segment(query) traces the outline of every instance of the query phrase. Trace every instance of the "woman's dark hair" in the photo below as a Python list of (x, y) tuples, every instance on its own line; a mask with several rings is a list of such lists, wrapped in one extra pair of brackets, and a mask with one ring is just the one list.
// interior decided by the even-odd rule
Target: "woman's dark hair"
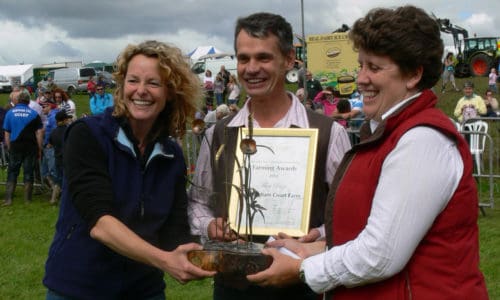
[(440, 31), (439, 24), (422, 9), (409, 5), (393, 9), (377, 8), (372, 10), (363, 18), (357, 20), (348, 34), (356, 50), (360, 49), (378, 55), (390, 57), (399, 67), (403, 75), (413, 75), (419, 67), (423, 67), (422, 77), (417, 86), (419, 90), (433, 87), (439, 79), (442, 71), (443, 43), (440, 37)]

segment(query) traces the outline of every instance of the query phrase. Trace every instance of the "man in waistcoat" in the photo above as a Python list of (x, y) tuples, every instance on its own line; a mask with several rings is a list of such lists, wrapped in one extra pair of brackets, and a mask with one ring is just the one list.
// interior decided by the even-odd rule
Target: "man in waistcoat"
[[(253, 115), (253, 128), (319, 128), (319, 134), (314, 187), (309, 228), (313, 228), (305, 239), (315, 239), (324, 236), (321, 226), (323, 222), (324, 206), (329, 184), (332, 180), (337, 167), (344, 154), (351, 146), (346, 130), (331, 119), (306, 109), (299, 99), (285, 88), (285, 74), (293, 67), (295, 55), (293, 44), (293, 35), (291, 25), (281, 16), (268, 13), (257, 13), (237, 20), (235, 35), (235, 51), (238, 61), (237, 69), (239, 80), (250, 98), (236, 115), (222, 119), (208, 130), (201, 146), (195, 175), (190, 193), (188, 212), (193, 233), (201, 235), (203, 239), (221, 239), (223, 230), (226, 223), (224, 212), (220, 212), (221, 207), (216, 207), (230, 196), (225, 193), (228, 181), (220, 179), (232, 174), (224, 174), (224, 170), (232, 170), (234, 159), (238, 129), (242, 126), (248, 127), (249, 114)], [(316, 295), (305, 285), (301, 284), (286, 289), (264, 288), (253, 285), (238, 290), (215, 277), (214, 299), (315, 299)], [(213, 166), (213, 158), (222, 143), (226, 144), (224, 153)]]

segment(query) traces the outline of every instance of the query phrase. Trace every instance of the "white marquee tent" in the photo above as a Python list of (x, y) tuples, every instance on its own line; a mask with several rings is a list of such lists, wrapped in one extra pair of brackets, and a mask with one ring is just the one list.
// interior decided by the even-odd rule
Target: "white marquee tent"
[(206, 55), (211, 54), (223, 53), (224, 52), (218, 49), (213, 46), (200, 46), (198, 47), (197, 47), (187, 54), (190, 58), (190, 59), (194, 61), (201, 57)]

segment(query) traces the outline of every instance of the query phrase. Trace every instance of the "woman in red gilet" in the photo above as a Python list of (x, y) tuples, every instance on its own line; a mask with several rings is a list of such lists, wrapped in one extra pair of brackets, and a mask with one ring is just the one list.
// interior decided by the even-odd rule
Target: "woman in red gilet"
[(466, 142), (456, 130), (446, 115), (436, 108), (437, 97), (430, 89), (438, 82), (442, 68), (443, 45), (438, 23), (421, 9), (411, 6), (392, 9), (375, 9), (354, 23), (349, 35), (358, 53), (360, 67), (357, 80), (358, 87), (363, 96), (363, 109), (367, 119), (361, 129), (361, 142), (346, 153), (332, 183), (326, 206), (326, 241), (303, 244), (291, 239), (277, 240), (271, 246), (284, 246), (298, 254), (300, 259), (289, 257), (274, 249), (266, 249), (262, 252), (273, 256), (274, 261), (270, 269), (247, 277), (259, 285), (283, 286), (301, 280), (319, 294), (327, 292), (328, 298), (343, 299), (488, 299), (483, 276), (479, 269), (478, 217), (478, 202), (476, 186), (472, 174), (472, 159)]

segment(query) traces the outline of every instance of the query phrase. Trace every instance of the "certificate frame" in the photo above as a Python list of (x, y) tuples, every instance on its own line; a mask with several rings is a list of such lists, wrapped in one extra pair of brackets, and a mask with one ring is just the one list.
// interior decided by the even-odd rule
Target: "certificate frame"
[[(260, 195), (256, 200), (265, 209), (261, 212), (256, 212), (253, 224), (252, 235), (272, 235), (282, 232), (295, 237), (308, 234), (314, 180), (318, 134), (318, 129), (312, 128), (253, 128), (253, 137), (257, 145), (257, 153), (250, 155), (251, 175), (251, 187), (258, 191)], [(237, 225), (239, 220), (238, 215), (240, 201), (237, 187), (241, 186), (240, 181), (239, 164), (235, 162), (229, 205), (229, 220), (233, 229), (238, 230)], [(240, 128), (237, 145), (240, 145), (242, 137), (248, 137), (249, 133), (248, 128)], [(243, 153), (237, 146), (235, 155), (239, 162), (243, 162)], [(246, 221), (243, 216), (239, 233), (245, 235)]]

